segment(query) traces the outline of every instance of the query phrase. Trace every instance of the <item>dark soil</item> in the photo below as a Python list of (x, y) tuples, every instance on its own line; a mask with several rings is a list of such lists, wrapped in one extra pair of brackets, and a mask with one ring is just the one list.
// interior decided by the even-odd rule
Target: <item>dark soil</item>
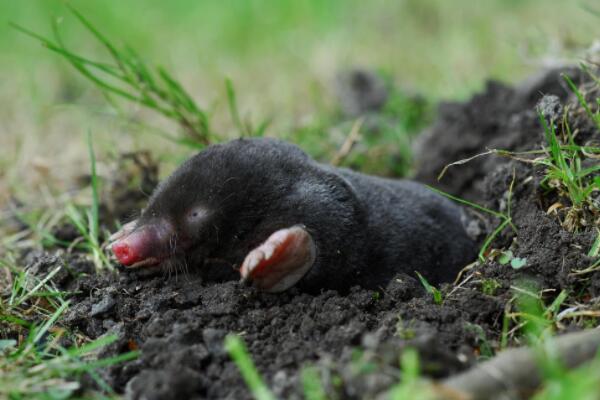
[(535, 106), (545, 95), (554, 95), (564, 102), (571, 97), (566, 83), (560, 76), (561, 72), (567, 75), (575, 82), (580, 83), (583, 77), (581, 71), (575, 67), (541, 72), (515, 87), (511, 87), (496, 81), (489, 81), (486, 85), (485, 90), (464, 103), (442, 103), (438, 109), (438, 118), (432, 126), (417, 139), (415, 159), (418, 165), (415, 178), (447, 192), (469, 200), (479, 201), (485, 194), (485, 189), (482, 185), (488, 174), (498, 165), (508, 161), (498, 157), (484, 157), (476, 159), (461, 167), (451, 167), (439, 182), (437, 178), (444, 167), (450, 163), (471, 157), (484, 152), (488, 149), (500, 149), (513, 151), (539, 149), (544, 141), (543, 131), (540, 126)]
[[(517, 270), (492, 260), (464, 272), (460, 284), (444, 286), (444, 302), (439, 306), (413, 277), (399, 276), (378, 292), (355, 287), (346, 296), (329, 291), (312, 296), (293, 290), (282, 294), (264, 294), (234, 282), (210, 282), (196, 270), (180, 276), (165, 276), (161, 271), (138, 273), (125, 272), (77, 277), (67, 274), (57, 284), (75, 292), (64, 325), (93, 339), (112, 332), (120, 339), (103, 352), (107, 356), (140, 348), (141, 358), (103, 371), (104, 376), (116, 391), (135, 399), (229, 398), (242, 399), (251, 397), (236, 367), (223, 348), (223, 338), (231, 331), (242, 336), (261, 374), (279, 398), (302, 398), (301, 369), (315, 364), (330, 398), (373, 398), (401, 379), (398, 365), (399, 355), (407, 345), (419, 349), (425, 374), (435, 378), (444, 377), (469, 367), (490, 348), (498, 349), (505, 309), (514, 295), (510, 288), (525, 280), (536, 282), (550, 302), (563, 288), (579, 295), (578, 299), (592, 299), (600, 295), (600, 277), (597, 272), (577, 281), (569, 272), (589, 266), (594, 260), (586, 255), (596, 235), (590, 227), (575, 234), (565, 231), (557, 217), (546, 214), (551, 195), (539, 190), (541, 172), (527, 164), (493, 156), (478, 159), (464, 165), (452, 167), (440, 184), (436, 180), (437, 174), (448, 163), (485, 151), (485, 147), (515, 150), (539, 149), (544, 139), (534, 106), (544, 94), (554, 94), (564, 103), (573, 102), (556, 70), (543, 74), (516, 89), (494, 82), (467, 102), (441, 105), (438, 120), (420, 141), (418, 179), (497, 210), (506, 208), (508, 191), (514, 175), (512, 214), (517, 234), (507, 228), (491, 247), (512, 250), (516, 256), (528, 259), (525, 267)], [(84, 267), (69, 254), (56, 257), (41, 253), (29, 262), (39, 273), (61, 262), (76, 270)], [(499, 223), (484, 215), (471, 226), (483, 238)], [(579, 80), (577, 71), (569, 68), (566, 72)], [(599, 134), (583, 132), (581, 138)]]

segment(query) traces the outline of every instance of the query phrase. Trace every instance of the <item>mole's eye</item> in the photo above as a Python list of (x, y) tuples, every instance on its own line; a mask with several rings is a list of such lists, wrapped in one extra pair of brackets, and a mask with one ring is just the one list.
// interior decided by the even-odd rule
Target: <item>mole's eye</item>
[(204, 219), (208, 214), (207, 210), (201, 207), (197, 207), (192, 209), (187, 213), (187, 218), (188, 222), (192, 222), (191, 223), (200, 221)]

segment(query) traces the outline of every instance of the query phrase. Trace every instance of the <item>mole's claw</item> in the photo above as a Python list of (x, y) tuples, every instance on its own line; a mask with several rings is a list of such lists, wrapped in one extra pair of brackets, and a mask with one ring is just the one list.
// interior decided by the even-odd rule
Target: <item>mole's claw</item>
[(289, 228), (279, 230), (274, 233), (262, 244), (247, 255), (240, 269), (241, 282), (247, 282), (252, 281), (255, 287), (270, 292), (281, 292), (296, 284), (308, 271), (312, 266), (316, 257), (316, 247), (309, 233), (301, 226), (297, 225)]
[(136, 224), (137, 224), (137, 220), (134, 220), (122, 226), (121, 229), (111, 235), (108, 239), (109, 243), (111, 244), (123, 238), (131, 233), (134, 229)]
[(246, 286), (251, 286), (252, 283), (248, 277), (241, 277), (238, 283), (241, 285)]

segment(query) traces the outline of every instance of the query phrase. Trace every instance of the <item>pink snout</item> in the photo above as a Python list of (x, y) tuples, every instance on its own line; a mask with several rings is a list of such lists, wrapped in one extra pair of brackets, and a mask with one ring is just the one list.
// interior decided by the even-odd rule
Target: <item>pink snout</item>
[(159, 263), (164, 256), (166, 246), (164, 245), (168, 242), (170, 235), (170, 230), (167, 224), (151, 224), (138, 227), (128, 232), (124, 232), (111, 246), (113, 252), (120, 263), (124, 265), (133, 267), (145, 265), (151, 265)]

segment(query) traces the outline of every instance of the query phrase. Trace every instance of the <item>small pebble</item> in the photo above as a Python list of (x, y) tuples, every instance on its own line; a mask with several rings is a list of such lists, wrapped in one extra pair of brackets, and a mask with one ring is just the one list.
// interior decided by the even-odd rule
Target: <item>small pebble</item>
[(92, 308), (90, 314), (93, 317), (103, 315), (111, 311), (116, 304), (115, 298), (111, 295), (106, 295), (108, 296), (103, 297), (101, 301), (92, 305)]

